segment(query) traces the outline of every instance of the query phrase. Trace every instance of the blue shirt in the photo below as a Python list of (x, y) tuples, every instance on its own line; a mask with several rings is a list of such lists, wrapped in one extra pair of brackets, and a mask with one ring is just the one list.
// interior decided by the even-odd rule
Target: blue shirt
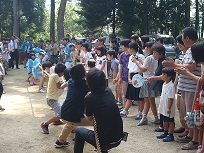
[(74, 82), (71, 78), (68, 82), (68, 88), (66, 98), (63, 104), (62, 103), (61, 112), (61, 118), (67, 121), (74, 122), (80, 122), (81, 118), (85, 117), (84, 116), (85, 106), (84, 99), (85, 95), (89, 92), (89, 89), (86, 80), (83, 80), (79, 83)]
[(111, 60), (111, 70), (114, 71), (116, 69), (118, 69), (119, 61), (115, 58)]
[(66, 45), (65, 49), (66, 61), (66, 62), (70, 62), (71, 63), (73, 61), (70, 54), (71, 54), (70, 45), (72, 43), (68, 42)]

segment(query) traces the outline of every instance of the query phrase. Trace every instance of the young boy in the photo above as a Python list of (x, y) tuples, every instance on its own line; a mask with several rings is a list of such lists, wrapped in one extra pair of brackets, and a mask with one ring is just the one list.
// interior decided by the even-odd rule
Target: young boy
[[(173, 135), (174, 129), (174, 125), (175, 107), (175, 101), (174, 103), (175, 95), (175, 89), (173, 81), (175, 78), (175, 74), (174, 69), (170, 68), (163, 68), (162, 71), (162, 76), (161, 76), (164, 83), (162, 87), (162, 92), (161, 94), (159, 107), (158, 111), (163, 117), (163, 123), (164, 133), (161, 134), (156, 137), (159, 139), (163, 139), (163, 142), (167, 142), (174, 141), (174, 137)], [(169, 134), (168, 131), (168, 127), (169, 129)]]
[(60, 135), (55, 144), (55, 147), (59, 148), (64, 147), (68, 147), (69, 143), (65, 141), (73, 129), (74, 130), (76, 126), (92, 126), (93, 122), (86, 120), (84, 116), (85, 107), (84, 100), (85, 95), (89, 92), (89, 89), (87, 83), (85, 79), (86, 72), (84, 66), (83, 67), (82, 63), (71, 68), (70, 72), (71, 78), (68, 82), (68, 89), (66, 98), (61, 108), (61, 117), (66, 124), (64, 126)]
[[(115, 102), (115, 98), (112, 92), (109, 88), (106, 87), (106, 78), (104, 72), (99, 70), (95, 68), (96, 69), (91, 69), (87, 75), (87, 81), (91, 91), (91, 93), (85, 97), (86, 113), (86, 119), (90, 121), (92, 121), (94, 116), (95, 118), (97, 130), (98, 138), (100, 142), (101, 152), (104, 153), (108, 153), (107, 149), (108, 150), (112, 148), (116, 147), (121, 143), (123, 132), (123, 123), (119, 113), (119, 110)], [(74, 153), (83, 153), (84, 143), (85, 141), (89, 143), (95, 147), (96, 148), (95, 134), (94, 131), (84, 128), (77, 128), (75, 138)]]
[(116, 52), (114, 51), (108, 51), (107, 54), (107, 58), (110, 62), (111, 60), (111, 67), (112, 75), (113, 83), (115, 86), (115, 95), (116, 99), (118, 102), (122, 102), (122, 94), (120, 94), (119, 90), (118, 85), (114, 80), (116, 79), (118, 72), (119, 62), (116, 58)]
[(51, 118), (47, 121), (42, 123), (41, 126), (42, 129), (44, 134), (49, 134), (49, 132), (48, 127), (50, 123), (54, 122), (59, 121), (59, 120), (61, 116), (61, 106), (59, 102), (58, 101), (58, 96), (59, 98), (58, 92), (58, 88), (59, 90), (61, 85), (60, 81), (60, 77), (64, 75), (64, 71), (66, 68), (66, 66), (62, 63), (58, 63), (55, 67), (55, 73), (51, 74), (49, 78), (47, 92), (47, 97), (46, 95), (47, 100), (47, 104), (53, 109), (56, 114), (57, 115)]
[(33, 66), (32, 71), (34, 78), (34, 79), (38, 79), (40, 80), (39, 84), (39, 88), (38, 92), (40, 93), (44, 93), (45, 92), (42, 88), (43, 84), (44, 84), (45, 78), (44, 79), (42, 68), (41, 70), (40, 65), (42, 65), (42, 59), (43, 59), (45, 55), (44, 52), (39, 52), (38, 57), (39, 58), (35, 58), (35, 60), (33, 62)]

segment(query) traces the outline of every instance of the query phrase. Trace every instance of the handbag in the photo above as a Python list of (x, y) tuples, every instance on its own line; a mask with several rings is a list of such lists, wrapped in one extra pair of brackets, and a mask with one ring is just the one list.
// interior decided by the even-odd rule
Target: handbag
[(194, 128), (199, 126), (200, 124), (199, 125), (200, 121), (200, 99), (201, 85), (199, 85), (200, 77), (197, 82), (196, 91), (194, 95), (193, 103), (192, 107), (191, 112), (187, 112), (185, 119), (187, 123), (187, 126), (190, 128)]

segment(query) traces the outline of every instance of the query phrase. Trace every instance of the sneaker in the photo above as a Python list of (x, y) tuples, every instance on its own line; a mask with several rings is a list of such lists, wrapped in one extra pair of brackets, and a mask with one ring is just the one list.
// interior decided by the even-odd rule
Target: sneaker
[(168, 133), (162, 133), (162, 134), (155, 136), (159, 139), (162, 139), (167, 137)]
[(47, 86), (43, 85), (42, 88), (47, 88)]
[(160, 124), (160, 119), (155, 119), (157, 120), (152, 120), (151, 123), (154, 124)]
[(192, 137), (186, 136), (182, 137), (177, 137), (177, 141), (181, 143), (189, 143), (192, 139)]
[(45, 91), (41, 89), (40, 90), (39, 88), (38, 93), (45, 93)]
[(191, 141), (190, 142), (186, 144), (181, 147), (182, 150), (194, 150), (198, 149), (199, 144), (197, 142), (196, 144)]
[(127, 112), (124, 110), (123, 109), (120, 113), (120, 116), (123, 117), (127, 117)]
[(163, 137), (163, 142), (169, 142), (174, 141), (174, 136), (170, 135), (167, 135), (164, 139)]
[(122, 105), (122, 102), (118, 101), (116, 101), (117, 103), (115, 104), (119, 105)]
[(138, 114), (135, 116), (135, 120), (139, 120), (142, 119), (142, 114)]
[(70, 144), (69, 142), (65, 142), (63, 143), (59, 142), (59, 141), (58, 139), (54, 145), (56, 148), (68, 147)]
[(162, 127), (158, 127), (153, 131), (156, 132), (164, 132), (164, 129)]
[(137, 126), (141, 126), (149, 124), (148, 123), (148, 119), (145, 119), (145, 120), (138, 122)]
[(43, 129), (43, 134), (49, 134), (49, 131), (48, 126), (44, 121), (41, 125), (42, 131)]

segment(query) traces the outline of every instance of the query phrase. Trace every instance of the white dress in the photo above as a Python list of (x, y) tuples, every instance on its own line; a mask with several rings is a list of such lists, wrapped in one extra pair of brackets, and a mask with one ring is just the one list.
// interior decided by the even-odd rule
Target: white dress
[(174, 100), (173, 104), (171, 108), (171, 112), (169, 116), (169, 114), (167, 114), (167, 109), (169, 105), (169, 99), (172, 98), (170, 99), (175, 99), (175, 89), (174, 85), (172, 81), (170, 81), (170, 82), (166, 84), (166, 83), (163, 84), (162, 91), (161, 95), (160, 100), (159, 106), (158, 113), (163, 115), (164, 116), (171, 118), (173, 118), (175, 115), (175, 102)]

